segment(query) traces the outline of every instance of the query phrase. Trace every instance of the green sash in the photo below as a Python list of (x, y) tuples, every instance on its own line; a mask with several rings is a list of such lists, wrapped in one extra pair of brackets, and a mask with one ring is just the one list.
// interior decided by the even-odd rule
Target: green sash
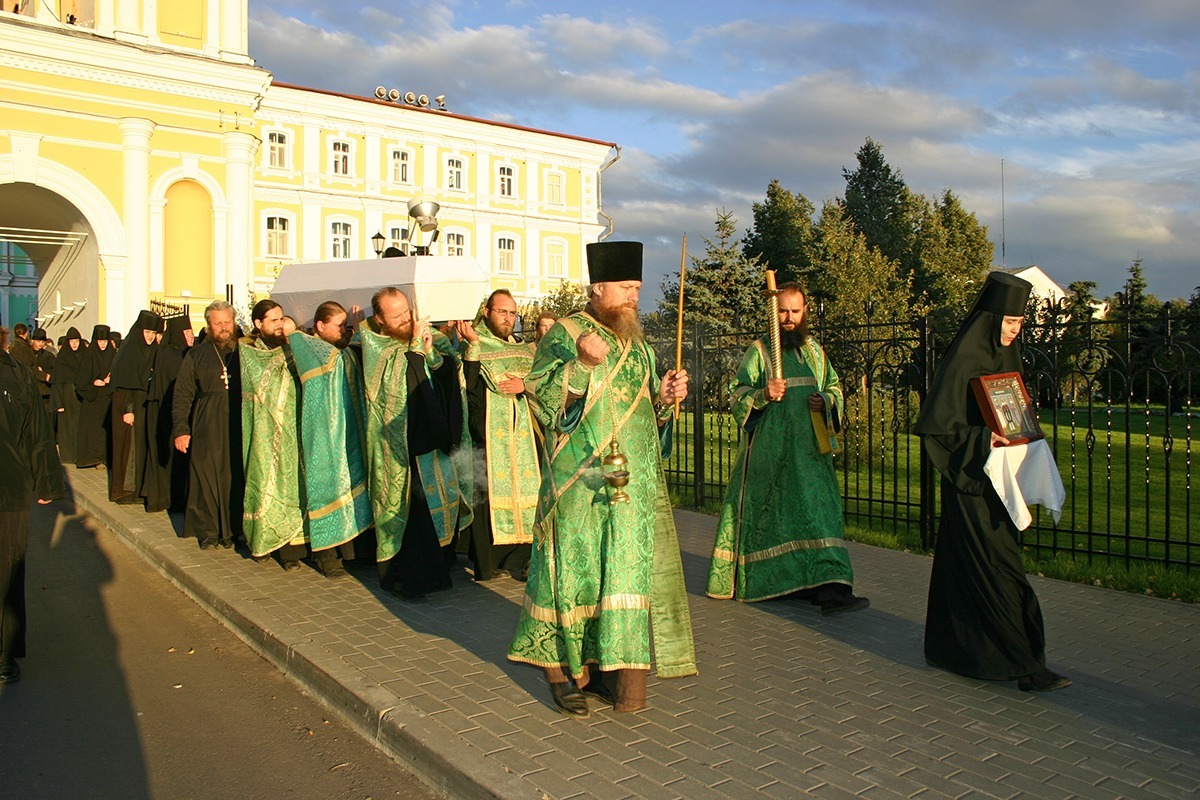
[(238, 345), (242, 386), (242, 450), (245, 478), (243, 526), (252, 556), (266, 555), (286, 544), (303, 544), (305, 540), (302, 513), (296, 409), (296, 383), (283, 348), (268, 349), (259, 341), (252, 345), (244, 342)]

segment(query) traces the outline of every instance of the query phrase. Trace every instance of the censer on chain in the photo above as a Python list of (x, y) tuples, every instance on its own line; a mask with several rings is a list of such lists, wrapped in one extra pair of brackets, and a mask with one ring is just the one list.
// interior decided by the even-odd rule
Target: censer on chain
[(620, 451), (618, 441), (614, 438), (610, 445), (610, 452), (603, 458), (602, 463), (604, 468), (603, 477), (606, 483), (615, 490), (609, 501), (610, 505), (629, 501), (629, 496), (623, 488), (629, 483), (630, 472), (626, 468), (628, 462), (626, 456)]

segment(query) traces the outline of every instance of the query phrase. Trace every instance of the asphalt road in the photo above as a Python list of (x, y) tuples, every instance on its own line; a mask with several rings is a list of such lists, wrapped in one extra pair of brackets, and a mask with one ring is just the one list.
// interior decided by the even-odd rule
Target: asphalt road
[(297, 689), (270, 665), (168, 582), (104, 528), (75, 516), (68, 501), (33, 510), (28, 559), (29, 649), (20, 683), (0, 687), (0, 797), (15, 800), (182, 798), (197, 800), (235, 798), (400, 799), (424, 800), (438, 796)]

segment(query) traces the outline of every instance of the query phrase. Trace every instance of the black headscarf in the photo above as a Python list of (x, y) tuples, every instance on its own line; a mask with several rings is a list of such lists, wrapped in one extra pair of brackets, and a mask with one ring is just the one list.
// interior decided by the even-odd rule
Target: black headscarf
[(184, 332), (191, 329), (190, 318), (184, 315), (167, 318), (165, 322), (166, 331), (154, 357), (153, 368), (153, 379), (151, 389), (151, 399), (164, 400), (171, 386), (176, 379), (184, 356), (190, 348), (184, 336)]
[(147, 310), (142, 310), (124, 340), (112, 368), (112, 384), (114, 388), (146, 390), (151, 375), (157, 342), (147, 344), (142, 331), (160, 332), (163, 328), (163, 320), (159, 315)]
[[(78, 375), (86, 349), (82, 344), (80, 331), (75, 327), (70, 327), (60, 348), (52, 376), (52, 384), (76, 384)], [(70, 340), (81, 340), (80, 348), (73, 350), (70, 346)]]
[[(96, 325), (93, 329), (91, 342), (81, 358), (81, 362), (76, 383), (82, 390), (92, 390), (94, 380), (102, 379), (111, 372), (113, 361), (116, 351), (115, 347), (109, 339), (110, 329), (108, 325)], [(102, 351), (99, 346), (100, 341), (106, 342), (106, 346)]]
[(923, 403), (920, 415), (913, 430), (918, 434), (945, 435), (953, 434), (973, 423), (968, 418), (968, 411), (974, 407), (970, 382), (975, 377), (1000, 373), (1021, 371), (1021, 355), (1017, 341), (1006, 347), (1000, 344), (1001, 324), (1005, 316), (1024, 316), (1032, 283), (1004, 272), (994, 271), (988, 275), (977, 299), (939, 364), (930, 393)]

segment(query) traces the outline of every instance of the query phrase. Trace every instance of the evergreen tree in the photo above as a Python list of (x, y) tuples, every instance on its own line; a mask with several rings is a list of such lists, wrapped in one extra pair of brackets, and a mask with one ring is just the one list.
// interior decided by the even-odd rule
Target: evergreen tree
[(817, 243), (811, 279), (808, 289), (814, 304), (823, 306), (822, 315), (827, 325), (860, 324), (866, 322), (868, 306), (875, 321), (887, 321), (909, 317), (909, 280), (899, 274), (896, 262), (888, 258), (878, 249), (869, 246), (864, 235), (858, 231), (843, 207), (836, 203), (826, 202), (817, 223)]
[(754, 224), (742, 240), (742, 254), (748, 258), (757, 258), (764, 268), (776, 270), (779, 283), (791, 280), (802, 280), (810, 270), (814, 243), (814, 205), (803, 195), (793, 193), (783, 187), (776, 178), (768, 184), (765, 202), (752, 205)]
[(893, 170), (884, 158), (881, 146), (868, 137), (856, 155), (858, 166), (854, 171), (843, 168), (843, 176), (846, 181), (845, 210), (856, 230), (863, 235), (868, 246), (878, 248), (885, 257), (899, 263), (904, 274), (911, 274), (914, 270), (913, 256), (914, 232), (913, 208), (909, 190), (900, 172)]
[[(705, 252), (701, 257), (692, 256), (686, 272), (685, 317), (689, 324), (700, 321), (708, 332), (719, 334), (761, 329), (764, 305), (762, 291), (765, 286), (762, 267), (756, 259), (745, 257), (733, 239), (737, 225), (732, 213), (724, 210), (717, 213), (715, 239), (704, 238)], [(665, 318), (676, 319), (679, 293), (678, 274), (671, 274), (661, 284), (663, 296), (659, 302), (660, 313)]]
[(987, 228), (979, 224), (974, 214), (965, 210), (954, 192), (946, 189), (937, 202), (930, 204), (922, 198), (919, 216), (921, 223), (915, 238), (917, 247), (916, 272), (912, 276), (915, 303), (932, 316), (935, 326), (952, 327), (965, 315), (991, 267), (994, 249), (987, 235)]

